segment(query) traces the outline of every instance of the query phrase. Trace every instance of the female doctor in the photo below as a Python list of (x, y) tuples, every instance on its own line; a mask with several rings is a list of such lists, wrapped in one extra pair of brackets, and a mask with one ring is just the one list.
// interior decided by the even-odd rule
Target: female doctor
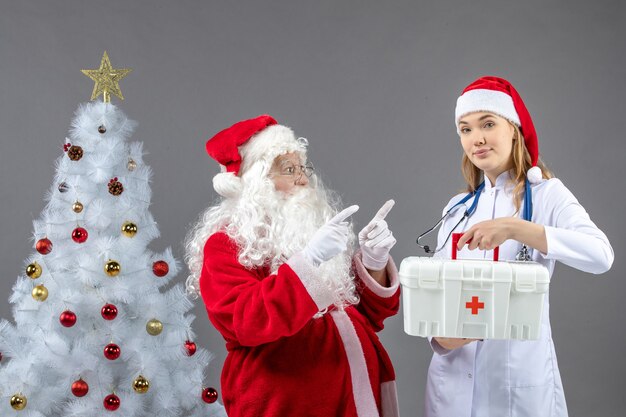
[[(458, 243), (458, 258), (490, 258), (495, 247), (500, 246), (500, 258), (504, 260), (527, 259), (544, 264), (552, 275), (556, 260), (585, 272), (597, 274), (605, 272), (611, 267), (615, 255), (605, 234), (596, 227), (583, 207), (561, 181), (555, 178), (538, 157), (538, 141), (530, 115), (518, 93), (508, 81), (495, 77), (482, 77), (469, 85), (457, 100), (455, 121), (464, 153), (462, 167), (468, 193), (454, 196), (443, 211), (445, 219), (439, 232), (435, 257), (449, 257), (451, 252), (451, 233), (465, 231)], [(430, 342), (434, 352), (428, 373), (426, 392), (425, 413), (426, 417), (478, 417), (497, 416), (562, 417), (568, 414), (549, 323), (549, 301), (546, 295), (539, 340), (532, 341), (432, 338)]]

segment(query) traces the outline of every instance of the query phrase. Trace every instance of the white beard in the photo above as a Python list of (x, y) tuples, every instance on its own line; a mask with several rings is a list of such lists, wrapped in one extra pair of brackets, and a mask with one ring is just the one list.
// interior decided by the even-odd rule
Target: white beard
[[(257, 225), (258, 230), (264, 230), (253, 241), (240, 244), (243, 249), (240, 256), (245, 254), (245, 248), (249, 248), (248, 253), (260, 264), (268, 265), (273, 273), (292, 256), (303, 250), (317, 230), (336, 214), (337, 210), (333, 208), (326, 193), (319, 187), (306, 187), (288, 195), (274, 190), (272, 185), (272, 190), (267, 190), (269, 198), (264, 199), (262, 209), (264, 220), (261, 225)], [(355, 241), (355, 233), (351, 232), (348, 250), (319, 266), (320, 276), (335, 295), (334, 305), (341, 307), (357, 302), (354, 280), (354, 276), (351, 269), (352, 261), (352, 246)]]
[[(327, 190), (315, 175), (310, 179), (310, 185), (289, 196), (276, 191), (273, 183), (264, 172), (250, 172), (239, 195), (234, 198), (226, 198), (218, 204), (208, 208), (202, 215), (186, 239), (186, 258), (191, 274), (187, 280), (187, 291), (193, 296), (199, 294), (199, 279), (203, 263), (203, 249), (206, 241), (213, 233), (224, 231), (239, 247), (238, 260), (243, 267), (250, 268), (268, 266), (273, 274), (292, 256), (303, 250), (315, 232), (338, 212), (341, 204), (335, 194)], [(352, 269), (352, 248), (356, 241), (354, 233), (350, 231), (348, 250), (319, 266), (320, 277), (334, 294), (334, 305), (341, 308), (358, 302)]]
[(293, 255), (303, 249), (315, 233), (332, 215), (333, 211), (326, 201), (321, 201), (313, 188), (304, 188), (291, 195), (286, 195), (279, 192), (274, 192), (274, 204), (265, 208), (266, 222), (268, 226), (268, 239), (271, 250), (265, 253), (271, 258), (272, 272), (276, 271), (277, 267)]

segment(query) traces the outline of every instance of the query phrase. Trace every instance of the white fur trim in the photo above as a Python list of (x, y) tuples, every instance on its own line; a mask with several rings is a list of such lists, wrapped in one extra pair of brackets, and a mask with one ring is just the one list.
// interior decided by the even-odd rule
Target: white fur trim
[(280, 125), (273, 125), (266, 128), (252, 137), (248, 142), (240, 147), (240, 152), (242, 159), (242, 164), (240, 170), (240, 175), (256, 162), (264, 158), (270, 165), (277, 156), (292, 152), (297, 152), (306, 153), (306, 145), (301, 141), (296, 138), (292, 130), (288, 127)]
[(542, 178), (542, 173), (541, 169), (537, 166), (534, 166), (529, 169), (527, 173), (527, 177), (530, 183), (532, 184), (536, 184), (540, 183), (543, 177)]
[(353, 393), (354, 400), (358, 417), (379, 417), (378, 410), (372, 389), (365, 358), (361, 344), (353, 324), (345, 311), (340, 311), (336, 310), (330, 312), (342, 340), (347, 357), (350, 370)]
[(381, 384), (381, 393), (382, 413), (382, 417), (399, 417), (399, 410), (396, 381), (389, 381)]
[(383, 287), (371, 276), (363, 264), (361, 258), (362, 254), (360, 250), (355, 253), (353, 258), (356, 272), (358, 276), (368, 289), (380, 297), (389, 298), (395, 294), (399, 286), (399, 281), (397, 268), (393, 260), (390, 256), (385, 269), (390, 283), (390, 287)]
[(213, 187), (218, 194), (226, 198), (233, 198), (239, 196), (242, 190), (241, 178), (237, 177), (234, 173), (230, 172), (224, 172), (216, 174), (213, 178)]
[(460, 133), (458, 125), (460, 119), (464, 116), (471, 113), (480, 111), (489, 112), (499, 115), (520, 126), (520, 120), (514, 105), (512, 97), (505, 93), (498, 91), (482, 89), (471, 90), (461, 95), (457, 100), (455, 112), (455, 125), (457, 129), (457, 133)]
[(333, 295), (331, 290), (324, 284), (322, 279), (318, 274), (318, 269), (311, 264), (301, 253), (297, 253), (287, 260), (287, 263), (300, 279), (309, 294), (317, 306), (319, 310), (323, 310), (333, 304)]

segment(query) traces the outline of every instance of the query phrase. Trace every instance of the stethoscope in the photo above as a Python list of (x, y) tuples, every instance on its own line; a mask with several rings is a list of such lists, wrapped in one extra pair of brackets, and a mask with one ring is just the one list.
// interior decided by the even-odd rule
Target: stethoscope
[[(416, 243), (421, 248), (427, 253), (437, 253), (445, 247), (455, 229), (465, 220), (472, 216), (475, 211), (481, 194), (485, 186), (484, 180), (475, 190), (469, 193), (453, 206), (445, 212), (441, 219), (433, 226), (425, 232), (418, 236)], [(464, 204), (473, 198), (472, 204), (465, 211), (461, 218), (451, 230), (443, 243), (432, 251), (429, 246), (420, 244), (420, 239), (431, 233), (442, 224), (445, 219), (458, 207)], [(525, 186), (524, 196), (523, 219), (531, 222), (532, 214), (532, 194), (529, 180), (525, 179)], [(521, 249), (516, 256), (516, 261), (529, 261), (531, 258), (527, 245), (523, 244)]]

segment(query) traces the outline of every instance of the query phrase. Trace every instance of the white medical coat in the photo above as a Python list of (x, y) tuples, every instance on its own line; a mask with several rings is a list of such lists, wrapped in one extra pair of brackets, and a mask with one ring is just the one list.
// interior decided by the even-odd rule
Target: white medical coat
[[(444, 349), (433, 340), (429, 341), (434, 351), (428, 373), (425, 402), (425, 417), (564, 417), (568, 414), (549, 322), (549, 295), (546, 294), (539, 341), (489, 340), (474, 342), (452, 351)], [(544, 225), (549, 251), (545, 256), (537, 250), (532, 250), (532, 260), (547, 266), (551, 277), (556, 260), (579, 270), (596, 274), (606, 272), (613, 262), (614, 254), (606, 235), (596, 227), (585, 210), (559, 179), (551, 179), (532, 186), (533, 222)], [(505, 172), (498, 177), (494, 187), (487, 178), (475, 212), (469, 219), (461, 223), (455, 232), (467, 231), (474, 224), (486, 220), (516, 215), (512, 196), (513, 186), (509, 181), (509, 173)], [(438, 248), (474, 200), (470, 199), (447, 218), (439, 231)], [(513, 260), (521, 247), (519, 242), (509, 240), (500, 245), (500, 260)], [(490, 259), (493, 255), (492, 251), (470, 250), (466, 248), (458, 252), (458, 259)], [(449, 258), (451, 251), (451, 240), (434, 256)], [(459, 194), (444, 208), (444, 213), (466, 195)]]

